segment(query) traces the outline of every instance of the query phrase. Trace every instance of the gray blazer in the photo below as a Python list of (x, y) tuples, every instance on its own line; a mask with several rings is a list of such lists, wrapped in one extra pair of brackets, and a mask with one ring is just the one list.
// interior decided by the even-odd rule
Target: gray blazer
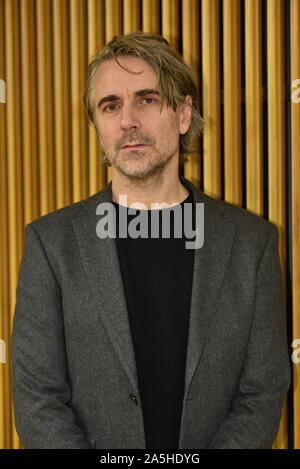
[[(11, 346), (13, 393), (16, 428), (25, 448), (145, 448), (142, 408), (124, 291), (115, 238), (100, 239), (96, 234), (96, 225), (99, 220), (96, 210), (98, 203), (112, 201), (111, 182), (105, 189), (88, 198), (36, 219), (25, 227), (25, 248), (20, 267)], [(195, 255), (183, 405), (180, 433), (179, 448), (193, 449), (210, 448), (270, 448), (276, 436), (281, 414), (282, 400), (290, 385), (290, 367), (286, 334), (286, 314), (278, 252), (278, 230), (275, 225), (243, 209), (208, 196), (197, 190), (190, 181), (181, 178), (183, 184), (192, 191), (195, 201), (204, 203), (204, 246), (195, 250)]]

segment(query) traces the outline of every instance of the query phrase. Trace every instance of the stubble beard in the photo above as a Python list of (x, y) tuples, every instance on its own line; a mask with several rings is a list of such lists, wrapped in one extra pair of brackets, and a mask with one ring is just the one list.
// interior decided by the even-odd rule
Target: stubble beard
[[(171, 151), (170, 153), (166, 154), (161, 153), (156, 146), (155, 140), (150, 137), (143, 136), (143, 141), (149, 145), (145, 150), (126, 150), (127, 155), (123, 159), (121, 153), (121, 146), (124, 140), (118, 141), (113, 151), (111, 152), (107, 151), (106, 147), (99, 134), (101, 145), (104, 151), (104, 155), (103, 162), (109, 162), (113, 168), (117, 169), (122, 174), (131, 180), (136, 182), (141, 181), (145, 181), (153, 178), (159, 176), (170, 161), (175, 155), (177, 151)], [(135, 136), (126, 139), (126, 143), (139, 139)], [(141, 165), (131, 164), (130, 161), (140, 161), (144, 163)], [(150, 150), (151, 154), (147, 154)]]
[[(167, 156), (162, 154), (156, 150), (152, 149), (155, 151), (155, 157), (150, 158), (145, 155), (143, 151), (135, 150), (128, 151), (128, 157), (124, 162), (119, 159), (117, 154), (109, 155), (106, 154), (107, 159), (110, 161), (111, 165), (115, 168), (121, 173), (131, 180), (145, 180), (151, 177), (156, 176), (162, 172), (174, 155), (175, 154), (171, 153)], [(148, 158), (147, 164), (142, 164), (141, 166), (133, 164), (134, 165), (130, 164), (131, 160), (137, 161), (145, 159)], [(129, 164), (126, 163), (128, 160)]]

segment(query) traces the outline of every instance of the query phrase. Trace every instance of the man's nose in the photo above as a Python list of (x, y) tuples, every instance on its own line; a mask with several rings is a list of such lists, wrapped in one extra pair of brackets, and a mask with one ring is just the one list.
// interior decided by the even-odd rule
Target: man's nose
[(132, 104), (128, 103), (126, 104), (124, 103), (121, 109), (121, 119), (120, 123), (122, 130), (127, 130), (131, 128), (140, 128), (140, 120), (139, 120), (137, 111)]

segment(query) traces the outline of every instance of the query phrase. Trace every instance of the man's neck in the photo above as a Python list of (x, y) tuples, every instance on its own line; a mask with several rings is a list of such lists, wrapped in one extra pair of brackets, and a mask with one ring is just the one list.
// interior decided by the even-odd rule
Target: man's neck
[[(169, 205), (178, 204), (185, 200), (188, 197), (189, 193), (188, 189), (182, 184), (178, 175), (170, 177), (172, 175), (165, 173), (161, 173), (148, 178), (147, 180), (138, 180), (129, 178), (113, 171), (112, 176), (112, 189), (113, 201), (121, 205), (130, 206), (135, 203), (142, 203), (146, 205), (147, 209), (151, 209), (151, 203), (165, 203)], [(127, 195), (124, 197), (120, 198), (121, 195)]]

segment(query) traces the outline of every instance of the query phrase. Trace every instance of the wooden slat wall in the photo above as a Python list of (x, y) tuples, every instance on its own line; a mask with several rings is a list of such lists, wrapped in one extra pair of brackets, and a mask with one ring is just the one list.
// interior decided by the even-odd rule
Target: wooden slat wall
[[(280, 256), (287, 294), (293, 290), (291, 319), (294, 340), (300, 338), (300, 108), (300, 103), (291, 102), (291, 130), (286, 134), (287, 110), (287, 90), (290, 83), (285, 83), (285, 66), (290, 63), (290, 81), (300, 79), (300, 0), (290, 0), (290, 29), (286, 32), (286, 2), (282, 0), (180, 0), (21, 0), (0, 0), (0, 76), (6, 83), (7, 103), (0, 103), (0, 315), (0, 339), (6, 342), (6, 363), (0, 363), (0, 448), (23, 448), (14, 426), (11, 395), (9, 347), (19, 263), (22, 254), (24, 225), (37, 217), (85, 197), (103, 188), (111, 178), (111, 169), (99, 164), (101, 151), (95, 131), (87, 121), (82, 101), (88, 61), (101, 47), (115, 35), (141, 30), (163, 34), (174, 48), (178, 49), (200, 78), (201, 107), (205, 125), (203, 140), (198, 139), (193, 143), (197, 153), (189, 156), (184, 168), (184, 175), (209, 194), (245, 208), (274, 222), (280, 230)], [(295, 414), (287, 413), (287, 399), (284, 404), (280, 428), (273, 448), (288, 448), (288, 425), (294, 428), (294, 446), (300, 449), (300, 364), (294, 363), (291, 396)], [(286, 274), (287, 245), (291, 254), (292, 284), (288, 285), (289, 278)], [(291, 197), (291, 213), (285, 212), (289, 193)], [(266, 25), (267, 44), (263, 42), (263, 17)], [(263, 93), (263, 70), (267, 71), (267, 82)], [(287, 236), (288, 225), (292, 227), (291, 237)], [(291, 164), (289, 175), (287, 162), (290, 158)], [(289, 33), (290, 51), (286, 42)], [(287, 151), (289, 137), (291, 152)], [(245, 76), (245, 90), (241, 83)]]
[(178, 32), (179, 26), (178, 22), (179, 18), (179, 0), (162, 0), (162, 29), (161, 34), (168, 40), (170, 45), (177, 49), (178, 46)]
[[(290, 32), (291, 54), (291, 83), (298, 79), (297, 90), (298, 102), (291, 101), (291, 120), (292, 130), (291, 134), (292, 160), (292, 238), (293, 242), (292, 249), (292, 263), (293, 281), (292, 285), (293, 291), (293, 340), (300, 339), (300, 156), (300, 60), (300, 4), (299, 0), (291, 0), (290, 10), (291, 24)], [(295, 448), (300, 449), (300, 363), (293, 365), (294, 389), (294, 436)], [(291, 92), (296, 91), (293, 87)]]
[[(182, 54), (185, 60), (193, 70), (198, 77), (199, 74), (199, 57), (200, 53), (199, 38), (199, 4), (198, 0), (182, 0)], [(188, 160), (185, 164), (184, 170), (184, 174), (187, 179), (191, 180), (196, 187), (200, 188), (200, 166), (199, 145), (196, 141), (192, 146), (196, 153), (195, 155), (188, 156)]]
[(73, 197), (76, 202), (88, 196), (88, 182), (87, 178), (88, 172), (88, 158), (84, 157), (87, 146), (87, 135), (86, 122), (82, 98), (85, 80), (85, 73), (87, 66), (87, 53), (86, 7), (86, 0), (73, 0), (70, 3), (70, 28), (71, 50), (71, 88), (72, 142), (73, 178)]
[(242, 205), (242, 182), (241, 165), (242, 161), (241, 136), (241, 43), (240, 20), (240, 0), (223, 0), (223, 50), (224, 72), (224, 170), (225, 200), (236, 205)]
[[(13, 316), (15, 290), (19, 261), (22, 250), (23, 213), (22, 194), (23, 189), (22, 185), (21, 156), (21, 120), (20, 107), (21, 99), (20, 78), (21, 74), (20, 39), (20, 16), (19, 5), (17, 1), (5, 2), (4, 9), (5, 34), (4, 41), (4, 48), (5, 74), (5, 80), (7, 85), (6, 108), (6, 178), (5, 189), (7, 193), (7, 217), (1, 230), (7, 235), (6, 244), (7, 250), (4, 254), (4, 261), (8, 262), (4, 266), (8, 273), (7, 289), (8, 301), (7, 310), (3, 311), (4, 329), (4, 339), (7, 345), (7, 363), (9, 363), (9, 333)], [(6, 429), (5, 436), (6, 443), (18, 448), (18, 441), (13, 424), (12, 403), (10, 398), (11, 394), (11, 384), (9, 378), (9, 366), (4, 366), (4, 391), (5, 397), (3, 422)]]
[(67, 3), (60, 0), (53, 0), (53, 7), (53, 82), (60, 85), (54, 87), (54, 144), (55, 166), (55, 189), (56, 207), (60, 208), (68, 204), (73, 200), (72, 191), (72, 180), (70, 176), (72, 171), (71, 158), (72, 153), (71, 142), (71, 129), (69, 117), (71, 113), (70, 86), (70, 71), (68, 58), (70, 54), (70, 44), (68, 40), (69, 28), (69, 13)]
[[(40, 212), (42, 215), (55, 209), (55, 191), (54, 168), (54, 140), (53, 136), (54, 118), (53, 79), (53, 64), (52, 60), (53, 54), (52, 10), (52, 4), (51, 0), (43, 0), (35, 2), (36, 14), (36, 40), (37, 46), (36, 50), (37, 72), (38, 119), (37, 125), (38, 133), (39, 176)], [(25, 2), (24, 8), (28, 8), (28, 4)]]
[[(105, 32), (106, 30), (105, 39), (106, 43), (111, 40), (113, 36), (123, 33), (122, 22), (122, 4), (121, 0), (106, 0), (105, 7), (106, 16), (105, 19)], [(107, 182), (111, 181), (111, 167), (107, 167)]]
[[(88, 57), (92, 58), (99, 48), (100, 49), (105, 43), (105, 0), (90, 0), (88, 3)], [(89, 193), (96, 193), (99, 187), (104, 187), (106, 182), (106, 170), (104, 166), (99, 164), (99, 160), (101, 151), (98, 139), (94, 127), (90, 124), (88, 137), (89, 139)]]
[(27, 0), (21, 3), (20, 17), (21, 23), (21, 70), (22, 78), (21, 82), (22, 104), (21, 108), (22, 116), (23, 162), (24, 200), (24, 223), (26, 224), (39, 215), (39, 193), (37, 185), (38, 180), (37, 175), (38, 168), (37, 163), (37, 127), (35, 124), (37, 120), (37, 108), (36, 91), (37, 87), (36, 72), (36, 59), (32, 51), (34, 49), (36, 28), (35, 27), (35, 3), (31, 0)]
[[(268, 4), (267, 19), (267, 26), (268, 42), (267, 53), (268, 75), (268, 187), (268, 205), (269, 219), (278, 226), (280, 233), (279, 247), (282, 267), (285, 265), (286, 257), (286, 224), (285, 201), (286, 194), (285, 179), (285, 96), (284, 69), (284, 0), (269, 0)], [(284, 430), (285, 425), (281, 425), (279, 432), (279, 440), (276, 447), (284, 448), (287, 443)], [(286, 419), (286, 414), (284, 414), (282, 421)], [(285, 274), (284, 267), (282, 272)]]
[(128, 34), (132, 32), (140, 30), (139, 5), (139, 0), (124, 0), (123, 24), (123, 34)]
[[(9, 302), (8, 295), (9, 291), (8, 282), (8, 248), (7, 225), (7, 182), (6, 133), (6, 104), (0, 102), (0, 266), (1, 264), (0, 273), (0, 339), (6, 342), (5, 350), (7, 356), (7, 345), (8, 333), (6, 325), (9, 320)], [(4, 431), (8, 428), (11, 429), (11, 425), (10, 416), (5, 412), (6, 404), (10, 398), (6, 390), (5, 384), (8, 377), (8, 366), (0, 362), (0, 416), (2, 416), (0, 422), (0, 448), (9, 448), (11, 443), (10, 440), (10, 431)], [(0, 0), (0, 79), (6, 78), (6, 71), (4, 59), (5, 54), (4, 49), (4, 37), (5, 33), (4, 24), (4, 0)]]
[(160, 17), (159, 0), (143, 0), (142, 7), (142, 30), (146, 32), (150, 32), (155, 34), (159, 34), (160, 30), (159, 21)]
[(221, 198), (221, 110), (220, 106), (221, 102), (220, 98), (220, 35), (219, 28), (220, 12), (219, 14), (220, 5), (219, 0), (202, 0), (202, 36), (201, 40), (202, 48), (202, 81), (203, 93), (202, 97), (203, 107), (203, 118), (205, 122), (205, 130), (203, 136), (203, 145), (204, 161), (203, 159), (204, 172), (203, 191), (214, 197)]
[(246, 152), (246, 172), (247, 176), (246, 185), (246, 198), (247, 208), (258, 215), (263, 216), (263, 138), (262, 121), (263, 117), (262, 110), (262, 53), (261, 49), (262, 33), (260, 0), (245, 0), (245, 69), (246, 83), (245, 89), (246, 121), (246, 139), (247, 143)]

